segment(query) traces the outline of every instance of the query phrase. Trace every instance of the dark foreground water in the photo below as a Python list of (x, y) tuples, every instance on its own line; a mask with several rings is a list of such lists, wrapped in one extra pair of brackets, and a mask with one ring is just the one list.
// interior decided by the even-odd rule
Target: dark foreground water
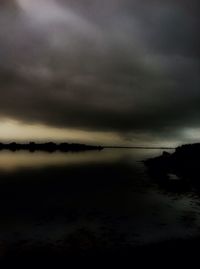
[(149, 178), (145, 168), (141, 160), (161, 154), (161, 150), (106, 149), (102, 151), (94, 151), (78, 153), (45, 153), (39, 152), (31, 153), (23, 151), (14, 153), (6, 151), (0, 152), (0, 257), (10, 252), (21, 253), (26, 249), (46, 247), (59, 251), (67, 250), (84, 251), (90, 249), (100, 248), (105, 249), (124, 248), (124, 246), (139, 246), (154, 243), (164, 242), (168, 240), (195, 238), (200, 234), (200, 204), (198, 195), (194, 190), (180, 192), (177, 188), (176, 179), (172, 179), (176, 188), (169, 190), (162, 187)]

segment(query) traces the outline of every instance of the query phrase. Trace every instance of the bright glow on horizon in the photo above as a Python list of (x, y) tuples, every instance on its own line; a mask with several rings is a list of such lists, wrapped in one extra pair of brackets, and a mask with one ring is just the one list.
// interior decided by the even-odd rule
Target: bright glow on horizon
[(200, 128), (188, 128), (184, 129), (183, 133), (185, 138), (189, 144), (190, 142), (193, 143), (198, 142), (199, 144), (200, 136)]
[(127, 146), (168, 147), (175, 147), (182, 144), (193, 143), (199, 142), (200, 128), (186, 128), (181, 131), (178, 136), (175, 136), (174, 139), (170, 138), (162, 138), (156, 137), (150, 134), (132, 133), (132, 135), (127, 139), (116, 132), (96, 131), (90, 131), (78, 129), (53, 127), (42, 124), (36, 123), (24, 123), (13, 119), (7, 118), (0, 118), (0, 142), (9, 142), (13, 141), (24, 142), (34, 141), (38, 142), (49, 141), (59, 142), (80, 143), (92, 144), (96, 145), (119, 146)]
[(33, 124), (23, 123), (15, 120), (9, 119), (5, 119), (0, 121), (0, 140), (5, 141), (28, 141), (32, 140), (37, 141), (61, 141), (78, 142), (82, 143), (101, 144), (111, 144), (111, 145), (115, 144), (122, 143), (121, 138), (116, 133), (108, 132), (97, 132), (72, 129), (61, 128), (51, 127), (41, 124)]
[(174, 140), (158, 138), (151, 135), (146, 135), (139, 133), (132, 133), (132, 137), (129, 139), (127, 139), (116, 132), (96, 131), (89, 131), (78, 129), (65, 128), (53, 127), (42, 124), (36, 123), (25, 123), (12, 119), (4, 119), (6, 118), (0, 120), (0, 141), (5, 142), (17, 141), (20, 142), (39, 141), (37, 142), (50, 141), (58, 142), (81, 143), (92, 144), (96, 145), (115, 146), (131, 146), (164, 147), (175, 147), (182, 143), (187, 143), (193, 141), (185, 141), (185, 133), (183, 133), (183, 137), (178, 139), (176, 137)]

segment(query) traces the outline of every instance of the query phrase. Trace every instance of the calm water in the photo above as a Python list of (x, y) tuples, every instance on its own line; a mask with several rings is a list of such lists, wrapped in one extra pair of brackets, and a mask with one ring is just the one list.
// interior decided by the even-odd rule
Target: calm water
[(83, 248), (98, 246), (112, 247), (113, 246), (143, 244), (177, 238), (187, 238), (199, 234), (200, 224), (200, 206), (198, 196), (193, 192), (172, 192), (160, 187), (149, 178), (141, 161), (146, 158), (159, 155), (162, 150), (105, 149), (107, 150), (78, 153), (55, 153), (51, 154), (39, 152), (34, 153), (24, 152), (18, 152), (14, 153), (5, 151), (0, 153), (0, 249), (14, 247), (21, 248), (33, 245), (49, 244), (55, 247), (70, 247), (74, 244), (78, 244)]

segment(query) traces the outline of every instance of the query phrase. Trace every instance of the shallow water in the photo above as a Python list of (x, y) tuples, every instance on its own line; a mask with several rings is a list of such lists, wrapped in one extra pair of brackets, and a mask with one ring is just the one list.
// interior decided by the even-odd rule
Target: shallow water
[(199, 234), (200, 224), (200, 206), (197, 194), (191, 191), (182, 193), (166, 190), (160, 187), (148, 177), (145, 168), (141, 160), (161, 154), (162, 150), (138, 149), (106, 149), (102, 151), (92, 151), (77, 153), (47, 153), (39, 152), (31, 153), (23, 151), (13, 153), (6, 151), (0, 152), (0, 212), (1, 216), (0, 229), (0, 245), (9, 248), (13, 246), (20, 248), (36, 244), (51, 245), (55, 247), (65, 246), (70, 247), (77, 243), (83, 248), (100, 246), (107, 247), (141, 244), (164, 241), (170, 239), (191, 237)]

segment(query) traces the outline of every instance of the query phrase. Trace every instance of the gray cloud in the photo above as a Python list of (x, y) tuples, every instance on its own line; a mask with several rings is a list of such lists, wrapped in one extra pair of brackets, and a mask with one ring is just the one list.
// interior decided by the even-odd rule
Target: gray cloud
[(198, 2), (194, 0), (190, 1), (144, 1), (119, 0), (115, 1), (81, 1), (59, 0), (55, 1), (19, 0), (20, 6), (12, 1), (8, 4), (3, 4), (0, 13), (0, 113), (1, 117), (10, 117), (29, 122), (39, 122), (54, 126), (71, 127), (91, 130), (112, 131), (120, 133), (126, 137), (133, 132), (157, 134), (175, 133), (185, 127), (199, 127), (200, 106), (199, 75), (199, 36), (198, 32), (199, 18), (197, 12)]

